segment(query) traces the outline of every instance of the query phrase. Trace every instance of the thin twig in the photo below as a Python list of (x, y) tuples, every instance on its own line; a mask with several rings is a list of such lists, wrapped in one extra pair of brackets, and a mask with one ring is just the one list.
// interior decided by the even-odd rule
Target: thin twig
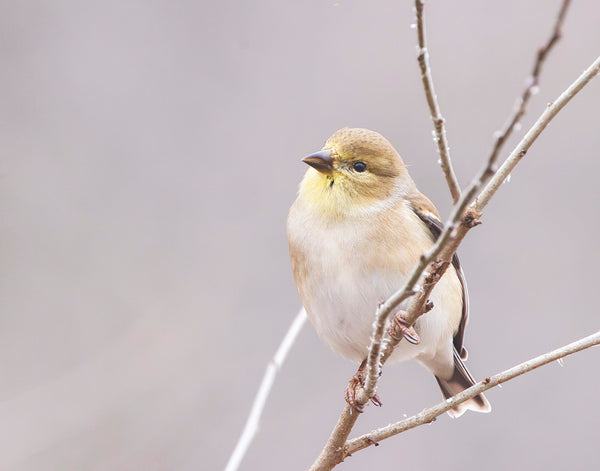
[(446, 132), (445, 121), (442, 115), (435, 91), (433, 81), (431, 70), (429, 63), (429, 55), (427, 47), (423, 14), (424, 4), (422, 0), (415, 0), (417, 33), (418, 37), (418, 62), (420, 67), (422, 82), (434, 127), (435, 139), (434, 139), (437, 144), (441, 167), (447, 182), (452, 197), (453, 203), (457, 203), (461, 195), (461, 190), (451, 162), (448, 142)]
[(495, 140), (489, 159), (492, 165), (495, 163), (502, 148), (524, 115), (531, 96), (537, 93), (539, 88), (539, 79), (542, 68), (549, 53), (553, 47), (559, 40), (562, 34), (562, 26), (571, 0), (563, 0), (551, 36), (548, 40), (542, 47), (538, 49), (531, 75), (528, 77), (526, 86), (522, 94), (516, 101), (513, 113), (506, 122), (502, 130), (498, 131), (494, 134)]
[(267, 367), (260, 386), (253, 403), (252, 408), (241, 436), (226, 466), (225, 471), (236, 471), (240, 464), (257, 431), (261, 415), (272, 386), (276, 375), (282, 366), (292, 345), (295, 341), (299, 333), (307, 318), (304, 308), (302, 308), (295, 317), (272, 360)]
[(553, 102), (549, 103), (546, 109), (526, 134), (495, 174), (478, 197), (472, 207), (478, 212), (482, 211), (518, 163), (526, 154), (529, 148), (553, 118), (584, 86), (600, 72), (600, 56)]
[(414, 416), (378, 429), (351, 440), (345, 445), (345, 457), (349, 455), (392, 436), (421, 425), (432, 422), (436, 418), (456, 406), (474, 397), (491, 388), (537, 368), (585, 349), (600, 344), (600, 330), (594, 334), (544, 354), (490, 377), (474, 385), (449, 399), (429, 408)]

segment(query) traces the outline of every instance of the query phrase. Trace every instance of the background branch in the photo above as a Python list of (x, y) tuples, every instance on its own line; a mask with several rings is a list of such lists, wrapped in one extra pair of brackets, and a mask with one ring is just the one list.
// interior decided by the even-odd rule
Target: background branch
[(271, 361), (268, 365), (255, 398), (248, 418), (243, 431), (227, 464), (225, 471), (236, 471), (238, 468), (258, 429), (259, 421), (277, 373), (283, 365), (289, 351), (296, 339), (307, 318), (304, 308), (301, 308), (289, 328), (275, 354)]

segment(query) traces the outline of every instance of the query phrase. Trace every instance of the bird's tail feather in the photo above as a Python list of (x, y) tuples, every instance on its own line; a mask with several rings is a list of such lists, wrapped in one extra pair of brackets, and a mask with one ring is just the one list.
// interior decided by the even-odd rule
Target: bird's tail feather
[[(448, 379), (442, 379), (436, 376), (436, 379), (445, 398), (447, 399), (459, 393), (476, 383), (461, 359), (458, 353), (454, 349), (454, 370), (452, 376)], [(450, 416), (454, 418), (460, 417), (466, 410), (471, 410), (486, 413), (491, 411), (491, 406), (489, 402), (483, 394), (479, 394), (473, 398), (466, 401), (458, 405), (447, 411)]]

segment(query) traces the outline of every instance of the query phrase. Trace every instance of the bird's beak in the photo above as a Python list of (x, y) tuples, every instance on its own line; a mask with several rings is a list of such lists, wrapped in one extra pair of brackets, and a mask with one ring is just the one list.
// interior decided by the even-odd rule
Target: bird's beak
[(333, 171), (333, 159), (331, 155), (331, 150), (326, 149), (312, 154), (301, 160), (318, 171), (326, 175), (332, 175)]

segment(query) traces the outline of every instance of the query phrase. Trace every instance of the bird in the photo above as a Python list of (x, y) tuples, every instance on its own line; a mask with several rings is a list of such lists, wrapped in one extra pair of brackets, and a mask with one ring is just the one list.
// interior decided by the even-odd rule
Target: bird
[[(421, 257), (435, 242), (443, 228), (439, 214), (432, 202), (418, 190), (399, 154), (388, 140), (377, 132), (362, 128), (342, 128), (330, 136), (321, 150), (301, 159), (309, 166), (299, 186), (298, 194), (289, 211), (286, 227), (293, 275), (305, 310), (320, 339), (334, 351), (348, 359), (361, 364), (354, 378), (362, 382), (376, 308), (402, 286)], [(388, 364), (414, 359), (434, 374), (444, 397), (448, 398), (475, 384), (464, 363), (468, 355), (463, 342), (469, 311), (467, 284), (457, 255), (429, 297), (431, 310), (418, 318), (412, 329), (403, 329), (408, 342), (399, 342), (388, 360)], [(486, 397), (481, 394), (448, 410), (450, 417), (459, 417), (467, 410), (488, 412), (492, 409)], [(346, 399), (352, 406), (353, 396), (346, 391)], [(397, 314), (395, 318), (402, 323), (402, 316)]]

